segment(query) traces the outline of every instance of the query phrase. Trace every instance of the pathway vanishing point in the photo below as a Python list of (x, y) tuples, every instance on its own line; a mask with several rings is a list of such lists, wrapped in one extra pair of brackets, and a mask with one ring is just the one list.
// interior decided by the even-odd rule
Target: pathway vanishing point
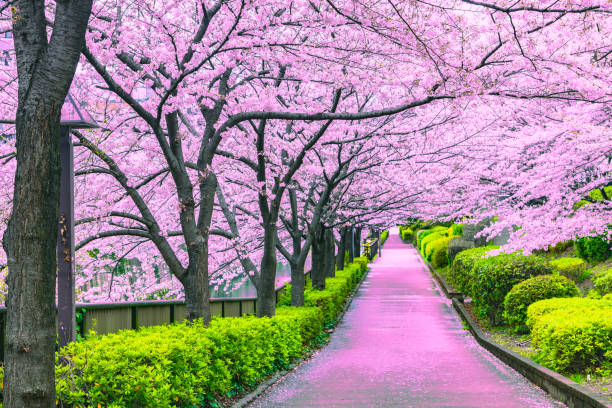
[(553, 400), (544, 392), (478, 345), (468, 332), (446, 298), (441, 295), (415, 249), (401, 242), (396, 230), (392, 230), (379, 259), (371, 265), (371, 269), (339, 326), (332, 335), (329, 344), (272, 387), (250, 406), (263, 408), (280, 407), (435, 407), (537, 408), (566, 406)]

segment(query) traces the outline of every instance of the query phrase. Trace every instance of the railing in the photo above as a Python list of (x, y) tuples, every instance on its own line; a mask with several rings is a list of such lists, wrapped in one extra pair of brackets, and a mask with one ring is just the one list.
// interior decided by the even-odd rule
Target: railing
[(364, 254), (368, 259), (370, 261), (374, 260), (373, 259), (377, 254), (378, 253), (379, 241), (376, 237), (375, 239), (369, 239), (364, 242), (363, 246), (364, 250)]
[[(126, 302), (120, 303), (77, 303), (75, 308), (78, 316), (77, 329), (79, 334), (84, 337), (90, 330), (94, 330), (98, 334), (109, 334), (120, 330), (174, 323), (185, 319), (185, 301), (163, 300), (153, 301)], [(234, 298), (210, 298), (211, 313), (213, 316), (236, 317), (257, 313), (257, 303), (255, 297)], [(4, 361), (6, 307), (0, 307), (0, 362)], [(276, 290), (276, 298), (277, 302), (286, 289), (287, 282), (280, 282)], [(310, 272), (306, 272), (306, 277), (310, 277)]]

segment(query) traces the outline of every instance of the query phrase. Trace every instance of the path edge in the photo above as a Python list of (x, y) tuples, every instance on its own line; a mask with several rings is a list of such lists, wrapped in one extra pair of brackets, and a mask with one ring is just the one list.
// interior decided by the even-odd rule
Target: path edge
[(458, 314), (467, 325), (469, 330), (480, 345), (537, 386), (542, 389), (555, 399), (565, 404), (570, 408), (612, 408), (612, 403), (583, 386), (558, 373), (546, 368), (490, 339), (480, 328), (468, 312), (463, 303), (463, 294), (450, 287), (444, 278), (437, 273), (430, 263), (423, 259), (419, 252), (420, 257), (434, 278), (439, 284), (446, 297), (450, 299), (454, 308)]
[[(289, 374), (296, 370), (301, 364), (308, 359), (303, 358), (298, 360), (291, 369), (279, 372), (275, 374), (269, 379), (260, 384), (256, 389), (243, 397), (230, 407), (232, 408), (244, 408), (253, 402), (270, 388)], [(360, 281), (356, 286), (351, 294), (348, 296), (343, 308), (337, 316), (337, 322), (330, 334), (333, 333), (344, 317), (353, 300), (355, 295), (362, 285), (370, 271), (370, 264), (368, 264), (368, 268)], [(326, 344), (321, 349), (327, 346)]]

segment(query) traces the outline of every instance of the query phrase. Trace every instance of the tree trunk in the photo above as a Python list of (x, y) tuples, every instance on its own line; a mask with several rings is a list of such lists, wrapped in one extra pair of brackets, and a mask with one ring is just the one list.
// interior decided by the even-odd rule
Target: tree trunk
[(291, 262), (291, 306), (304, 306), (305, 277), (304, 272), (304, 262), (299, 262), (295, 263)]
[(323, 228), (318, 228), (313, 240), (312, 243), (312, 263), (311, 276), (313, 288), (319, 290), (325, 289), (325, 236)]
[(355, 245), (355, 250), (354, 257), (360, 257), (361, 255), (361, 237), (362, 227), (357, 227), (355, 231), (355, 237), (354, 235)]
[(345, 256), (346, 246), (346, 235), (347, 229), (344, 227), (339, 230), (340, 235), (340, 239), (338, 243), (336, 259), (336, 268), (339, 272), (344, 269)]
[(354, 237), (355, 227), (351, 227), (346, 229), (346, 242), (348, 246), (348, 255), (349, 257), (348, 262), (353, 264), (354, 260), (354, 245), (355, 247)]
[(211, 314), (209, 298), (208, 256), (208, 241), (206, 244), (201, 246), (199, 255), (200, 261), (192, 267), (188, 268), (188, 272), (183, 284), (185, 293), (186, 318), (191, 321), (198, 319), (202, 319), (204, 327), (209, 325), (211, 318)]
[(3, 246), (7, 254), (8, 272), (7, 316), (5, 340), (3, 403), (5, 408), (51, 408), (56, 406), (55, 378), (56, 310), (56, 285), (60, 166), (59, 156), (60, 112), (73, 78), (84, 41), (85, 30), (92, 6), (92, 0), (68, 0), (56, 3), (52, 42), (48, 42), (47, 23), (45, 15), (45, 2), (41, 0), (14, 1), (13, 30), (18, 77), (18, 102), (16, 116), (16, 137), (17, 159), (12, 210), (3, 239)]
[(325, 277), (335, 277), (335, 244), (334, 240), (333, 231), (330, 227), (325, 230), (325, 272), (326, 270)]
[(15, 179), (13, 209), (3, 241), (4, 248), (7, 254), (9, 272), (8, 281), (4, 384), (4, 407), (55, 407), (54, 357), (56, 334), (56, 311), (55, 304), (56, 282), (56, 248), (58, 229), (60, 166), (59, 159), (59, 118), (61, 103), (48, 107), (42, 100), (33, 111), (20, 106), (17, 115), (17, 168)]
[(264, 238), (264, 251), (261, 263), (260, 272), (261, 277), (257, 291), (257, 316), (262, 317), (266, 316), (273, 317), (275, 313), (276, 301), (275, 281), (277, 264), (276, 247), (277, 232), (276, 221), (272, 222), (268, 222), (265, 227)]

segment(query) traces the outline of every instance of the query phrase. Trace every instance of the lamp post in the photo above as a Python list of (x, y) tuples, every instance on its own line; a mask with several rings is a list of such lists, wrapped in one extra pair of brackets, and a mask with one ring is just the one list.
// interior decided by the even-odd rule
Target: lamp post
[(57, 245), (58, 269), (57, 283), (58, 293), (58, 310), (57, 323), (59, 348), (76, 339), (75, 304), (74, 247), (74, 177), (73, 146), (70, 129), (91, 129), (99, 127), (95, 120), (78, 105), (70, 93), (68, 93), (61, 111), (60, 128), (60, 157), (61, 169), (59, 215), (59, 233)]

